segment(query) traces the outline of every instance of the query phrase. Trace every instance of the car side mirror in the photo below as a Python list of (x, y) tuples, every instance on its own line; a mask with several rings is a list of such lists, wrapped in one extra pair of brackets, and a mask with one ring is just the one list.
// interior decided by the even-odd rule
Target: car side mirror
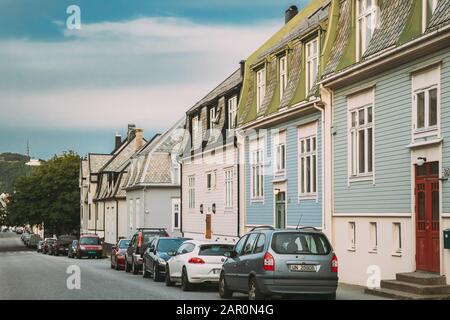
[(230, 252), (226, 252), (223, 254), (225, 258), (226, 256), (227, 258), (231, 257), (231, 256)]

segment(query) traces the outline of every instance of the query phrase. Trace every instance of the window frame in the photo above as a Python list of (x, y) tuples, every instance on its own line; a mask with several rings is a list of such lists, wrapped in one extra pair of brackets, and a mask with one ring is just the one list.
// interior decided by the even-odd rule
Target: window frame
[(195, 175), (191, 175), (189, 176), (188, 177), (188, 208), (191, 209), (195, 209), (195, 186)]
[[(274, 143), (273, 148), (273, 152), (274, 152), (273, 156), (275, 161), (274, 162), (275, 166), (274, 167), (274, 174), (279, 176), (280, 175), (286, 175), (286, 150), (287, 146), (286, 144), (287, 134), (287, 130), (283, 129), (274, 134), (272, 138)], [(283, 164), (283, 166), (280, 165)]]
[[(298, 142), (298, 146), (299, 180), (299, 199), (308, 198), (316, 198), (317, 196), (318, 173), (317, 166), (318, 161), (317, 152), (317, 135), (315, 134), (304, 137), (300, 137)], [(308, 168), (306, 164), (308, 159), (310, 164), (310, 172), (306, 175)], [(310, 192), (307, 191), (308, 187), (308, 181), (304, 178), (309, 176), (309, 184)], [(303, 153), (301, 147), (302, 143), (305, 147)], [(306, 147), (309, 143), (310, 149), (308, 152)], [(304, 166), (302, 171), (302, 163)]]
[[(176, 198), (172, 199), (172, 230), (180, 230), (181, 220), (181, 209), (180, 211), (181, 205), (180, 200), (179, 198)], [(176, 213), (175, 207), (178, 206), (178, 213), (177, 220), (175, 217), (175, 211)], [(176, 223), (177, 221), (177, 227), (176, 225), (175, 221)]]
[(231, 130), (235, 129), (237, 124), (237, 95), (234, 95), (234, 96), (228, 99), (228, 129)]
[(234, 168), (232, 167), (230, 168), (225, 168), (224, 171), (224, 181), (225, 193), (224, 191), (225, 197), (224, 201), (225, 203), (225, 208), (228, 209), (232, 209), (234, 206), (233, 201), (234, 203), (234, 197), (233, 192), (234, 192), (233, 188), (234, 174)]
[[(261, 142), (261, 139), (257, 139), (259, 140), (253, 142), (257, 146), (250, 149), (250, 164), (251, 200), (255, 200), (259, 201), (264, 199), (264, 149), (264, 142)], [(257, 184), (255, 188), (256, 182)]]
[(200, 120), (199, 115), (195, 115), (197, 116), (193, 116), (191, 122), (192, 120), (191, 126), (192, 124), (192, 130), (191, 128), (192, 134), (192, 145), (194, 148), (194, 149), (198, 147), (197, 145), (201, 135), (200, 130)]
[(379, 243), (378, 242), (378, 223), (376, 222), (369, 222), (369, 253), (376, 253), (378, 250)]
[[(309, 41), (305, 45), (305, 73), (306, 93), (308, 96), (310, 92), (318, 78), (319, 68), (319, 53), (320, 49), (319, 47), (320, 43), (319, 41), (319, 37), (315, 37), (315, 38)], [(316, 43), (316, 51), (310, 54), (309, 47), (313, 46), (314, 43)], [(311, 64), (315, 61), (314, 68), (311, 68)], [(315, 72), (315, 75), (312, 74)]]
[(216, 124), (217, 110), (215, 106), (214, 107), (210, 107), (208, 111), (209, 121), (209, 128), (210, 130), (214, 128)]
[(430, 15), (430, 22), (428, 19), (428, 14), (429, 16), (428, 9), (428, 3), (430, 0), (426, 0), (422, 0), (422, 32), (425, 32), (427, 28), (429, 23), (430, 23), (431, 19), (435, 12), (438, 4), (438, 0), (432, 0), (432, 11)]
[(217, 177), (217, 170), (206, 171), (206, 187), (207, 191), (212, 191), (216, 189)]
[[(361, 60), (369, 45), (376, 27), (377, 19), (378, 21), (377, 12), (377, 0), (370, 0), (373, 2), (371, 7), (367, 8), (367, 0), (356, 0), (356, 56), (357, 62), (361, 61)], [(371, 14), (371, 30), (370, 38), (367, 42), (367, 33), (365, 32), (361, 33), (361, 29), (367, 30), (367, 17)], [(361, 3), (364, 3), (363, 10), (360, 9)], [(363, 28), (360, 27), (360, 22), (362, 21)]]
[(266, 91), (266, 68), (264, 65), (263, 67), (257, 70), (256, 73), (256, 102), (256, 110), (258, 114), (261, 108), (265, 97)]
[(287, 61), (287, 53), (279, 58), (279, 85), (280, 97), (280, 101), (281, 101), (283, 97), (287, 87), (288, 77), (288, 73), (287, 66), (288, 68)]

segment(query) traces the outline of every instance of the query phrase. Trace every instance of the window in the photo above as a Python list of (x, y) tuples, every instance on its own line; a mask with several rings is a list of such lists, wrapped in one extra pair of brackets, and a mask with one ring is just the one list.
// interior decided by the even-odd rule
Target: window
[(216, 188), (216, 171), (211, 171), (206, 174), (207, 182), (207, 190), (210, 191)]
[(237, 103), (237, 96), (234, 96), (228, 100), (228, 129), (230, 130), (235, 128), (236, 127), (236, 123)]
[(395, 222), (394, 224), (393, 222), (393, 246), (394, 244), (393, 253), (395, 255), (400, 255), (402, 252), (402, 240), (401, 227), (401, 223), (399, 223)]
[(299, 170), (299, 197), (306, 197), (315, 196), (317, 191), (317, 128), (316, 123), (308, 125), (299, 128), (299, 139), (298, 146), (299, 154), (298, 158)]
[(175, 184), (179, 184), (180, 182), (180, 164), (174, 161), (172, 164), (172, 183)]
[(275, 163), (275, 173), (278, 174), (283, 174), (285, 173), (286, 163), (286, 131), (284, 130), (274, 135), (273, 140), (274, 138), (274, 147), (275, 155), (274, 153)]
[(306, 77), (306, 93), (308, 94), (314, 85), (317, 79), (318, 71), (318, 38), (317, 38), (307, 43), (305, 48), (306, 52), (306, 73), (305, 71)]
[(234, 207), (233, 206), (233, 170), (232, 168), (230, 169), (226, 169), (224, 173), (225, 181), (225, 207), (230, 208)]
[(244, 255), (251, 254), (253, 250), (256, 240), (259, 234), (257, 233), (253, 233), (248, 236), (248, 239), (244, 247), (242, 255)]
[(349, 174), (350, 178), (369, 177), (373, 177), (374, 157), (374, 130), (373, 126), (374, 118), (373, 95), (373, 90), (372, 90), (352, 96), (348, 99), (349, 107), (349, 132), (348, 136), (349, 156)]
[(264, 189), (263, 184), (264, 184), (263, 169), (263, 161), (264, 161), (262, 144), (261, 141), (255, 141), (254, 144), (258, 145), (251, 152), (251, 195), (252, 199), (259, 199), (263, 198), (264, 193)]
[(135, 208), (136, 222), (135, 227), (137, 228), (141, 227), (140, 222), (140, 198), (136, 198), (135, 203)]
[(172, 223), (173, 229), (180, 229), (180, 199), (172, 199)]
[(440, 123), (440, 90), (439, 86), (440, 82), (440, 68), (433, 68), (413, 75), (412, 80), (413, 78), (413, 108), (412, 106), (413, 114), (413, 132), (414, 138), (423, 138), (429, 136), (438, 134)]
[(213, 107), (209, 109), (209, 118), (210, 122), (209, 125), (209, 129), (213, 129), (215, 125), (216, 121), (216, 109), (217, 108)]
[(235, 252), (239, 255), (241, 254), (244, 247), (244, 245), (248, 237), (248, 235), (246, 235), (242, 237), (235, 246), (234, 249)]
[(432, 17), (436, 9), (438, 2), (438, 0), (422, 0), (422, 27), (424, 33), (426, 29), (431, 20)]
[(190, 176), (188, 179), (188, 203), (190, 209), (195, 208), (195, 176)]
[(257, 113), (258, 113), (262, 105), (265, 96), (266, 76), (265, 72), (265, 68), (261, 68), (263, 69), (258, 70), (256, 74), (256, 79), (257, 93), (256, 91), (257, 99)]
[(254, 250), (254, 253), (260, 253), (264, 251), (265, 246), (266, 238), (264, 234), (260, 234)]
[(279, 73), (280, 93), (280, 100), (281, 100), (284, 94), (287, 84), (287, 58), (288, 57), (284, 56), (279, 59)]
[(367, 49), (372, 37), (377, 22), (376, 19), (377, 9), (376, 4), (376, 0), (357, 0), (357, 57), (359, 61)]
[(197, 148), (199, 146), (200, 138), (200, 129), (199, 124), (200, 126), (199, 120), (199, 116), (196, 116), (192, 118), (192, 144), (194, 148)]
[(129, 225), (130, 229), (133, 229), (133, 214), (134, 204), (133, 199), (130, 199), (129, 204)]
[(378, 247), (377, 228), (377, 223), (375, 222), (370, 222), (369, 226), (370, 230), (369, 231), (370, 242), (369, 248), (369, 252), (376, 252)]
[(349, 238), (349, 250), (355, 250), (356, 248), (356, 227), (355, 222), (349, 222), (348, 226)]
[(194, 251), (195, 247), (195, 245), (191, 243), (184, 243), (179, 247), (177, 251), (177, 255), (183, 255), (191, 252)]

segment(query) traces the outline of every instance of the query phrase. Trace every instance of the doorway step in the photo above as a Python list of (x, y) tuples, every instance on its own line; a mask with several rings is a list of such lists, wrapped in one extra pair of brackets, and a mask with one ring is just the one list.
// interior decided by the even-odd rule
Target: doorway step
[(437, 274), (424, 272), (414, 272), (410, 273), (398, 273), (395, 280), (382, 280), (380, 284), (381, 289), (372, 289), (366, 288), (365, 293), (388, 298), (406, 300), (450, 300), (450, 285), (446, 285), (446, 277)]

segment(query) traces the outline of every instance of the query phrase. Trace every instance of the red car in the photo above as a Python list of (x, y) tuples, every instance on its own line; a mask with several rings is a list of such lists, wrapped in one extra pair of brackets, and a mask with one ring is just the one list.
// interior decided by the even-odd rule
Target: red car
[(41, 252), (44, 254), (48, 254), (49, 252), (49, 246), (50, 246), (58, 239), (52, 238), (45, 238), (44, 243), (43, 243)]
[(112, 247), (111, 258), (111, 268), (114, 269), (118, 270), (125, 269), (125, 254), (131, 240), (127, 239), (121, 239), (117, 244), (117, 245)]
[(98, 235), (92, 234), (82, 234), (79, 239), (77, 247), (76, 256), (79, 259), (86, 257), (91, 258), (95, 258), (99, 259), (103, 257), (103, 250), (102, 243)]

